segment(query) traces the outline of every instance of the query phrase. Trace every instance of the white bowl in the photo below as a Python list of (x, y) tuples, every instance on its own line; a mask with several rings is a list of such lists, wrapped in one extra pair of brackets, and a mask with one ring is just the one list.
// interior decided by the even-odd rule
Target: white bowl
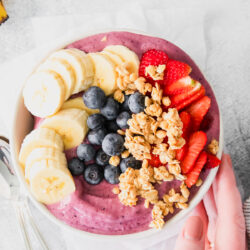
[[(57, 218), (41, 203), (36, 200), (31, 193), (27, 184), (20, 166), (18, 162), (18, 156), (21, 144), (25, 135), (32, 130), (32, 117), (25, 107), (21, 93), (20, 92), (15, 109), (15, 113), (11, 130), (10, 144), (13, 163), (16, 173), (21, 184), (36, 207), (48, 218), (59, 226), (74, 232), (83, 237), (85, 237), (102, 240), (139, 239), (137, 238), (148, 237), (158, 233), (159, 231), (152, 229), (136, 233), (121, 235), (103, 235), (91, 233), (73, 228)], [(201, 200), (210, 187), (216, 175), (218, 168), (213, 168), (209, 173), (203, 184), (190, 202), (188, 208), (179, 212), (167, 222), (161, 232), (171, 231), (171, 227), (187, 215)], [(55, 41), (48, 46), (44, 47), (43, 46), (35, 56), (35, 62), (33, 66), (30, 70), (30, 73), (53, 51), (64, 47), (73, 42), (94, 34), (112, 31), (115, 31), (113, 30), (103, 30), (85, 34), (78, 33), (77, 35), (73, 34)], [(221, 115), (220, 117), (220, 124), (219, 151), (218, 156), (221, 158), (223, 146), (223, 129)], [(144, 35), (153, 36), (143, 32), (132, 30), (115, 30), (116, 31), (126, 31)]]

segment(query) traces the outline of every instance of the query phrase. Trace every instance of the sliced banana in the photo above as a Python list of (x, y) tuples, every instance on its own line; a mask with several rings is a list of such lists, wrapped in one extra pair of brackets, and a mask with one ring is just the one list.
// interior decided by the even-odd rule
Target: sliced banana
[(43, 127), (49, 128), (55, 130), (58, 134), (62, 136), (64, 144), (65, 149), (69, 149), (78, 146), (84, 139), (88, 131), (87, 121), (88, 115), (86, 111), (80, 109), (70, 108), (72, 109), (67, 109), (59, 111), (58, 113), (53, 116), (47, 118), (42, 122), (40, 126)]
[(138, 57), (137, 54), (128, 48), (122, 45), (111, 45), (104, 48), (104, 51), (108, 51), (115, 54), (120, 56), (127, 64), (128, 62), (128, 69), (130, 73), (134, 73), (138, 74), (139, 64), (140, 62)]
[(90, 109), (84, 104), (83, 99), (82, 97), (78, 97), (76, 98), (70, 99), (65, 102), (64, 103), (61, 108), (62, 110), (71, 108), (75, 108), (84, 110), (90, 115), (95, 113), (99, 113), (99, 110), (97, 109)]
[(115, 69), (115, 64), (107, 57), (99, 53), (89, 53), (88, 55), (92, 61), (94, 65), (95, 69), (94, 85), (99, 87), (102, 88), (106, 95), (110, 95), (111, 94), (115, 91), (116, 87), (117, 75)]
[(36, 161), (29, 170), (29, 175), (30, 188), (32, 193), (38, 201), (47, 204), (52, 204), (58, 202), (67, 196), (75, 191), (75, 186), (74, 181), (71, 175), (63, 158), (58, 157), (57, 160), (44, 159), (39, 161)]
[(57, 58), (62, 59), (66, 61), (71, 65), (75, 72), (76, 82), (74, 89), (72, 93), (73, 94), (80, 92), (88, 88), (89, 86), (89, 82), (86, 76), (86, 69), (84, 64), (81, 60), (80, 56), (77, 55), (70, 50), (68, 49), (62, 49), (51, 54), (49, 58)]
[(105, 51), (105, 50), (101, 52), (100, 53), (106, 56), (112, 61), (113, 61), (116, 66), (119, 66), (123, 64), (124, 62), (124, 61), (119, 55), (109, 52), (111, 51)]
[(25, 166), (26, 160), (28, 156), (31, 152), (33, 150), (36, 148), (45, 147), (54, 148), (62, 152), (64, 148), (63, 141), (60, 135), (55, 132), (54, 130), (47, 128), (40, 128), (40, 127), (32, 131), (25, 137), (21, 146), (21, 147), (19, 155), (19, 161), (22, 167), (24, 168)]
[(66, 89), (65, 100), (66, 100), (71, 96), (75, 86), (76, 79), (74, 70), (70, 64), (65, 60), (60, 58), (50, 58), (52, 59), (48, 59), (38, 67), (37, 71), (51, 70), (59, 74), (63, 80), (64, 81), (65, 89)]
[(65, 99), (65, 88), (63, 80), (60, 75), (53, 71), (47, 70), (48, 71), (36, 72), (29, 77), (24, 87), (23, 92), (24, 101), (25, 105), (30, 112), (34, 115), (40, 117), (46, 117), (52, 115), (58, 111), (61, 107)]

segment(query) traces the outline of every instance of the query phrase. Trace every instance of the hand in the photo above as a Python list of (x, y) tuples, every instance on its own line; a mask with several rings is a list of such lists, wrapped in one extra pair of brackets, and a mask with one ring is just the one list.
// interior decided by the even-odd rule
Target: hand
[(246, 249), (246, 245), (245, 222), (243, 214), (241, 197), (237, 188), (231, 160), (230, 156), (224, 154), (222, 157), (222, 161), (218, 173), (212, 186), (200, 204), (196, 208), (193, 215), (189, 217), (180, 234), (177, 241), (175, 250), (200, 250), (204, 249), (229, 250), (242, 250)]

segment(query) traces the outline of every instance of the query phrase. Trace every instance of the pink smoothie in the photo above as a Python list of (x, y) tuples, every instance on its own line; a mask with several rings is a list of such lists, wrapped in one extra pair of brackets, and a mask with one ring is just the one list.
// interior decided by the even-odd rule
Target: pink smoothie
[[(148, 226), (151, 220), (151, 209), (144, 209), (143, 200), (139, 200), (137, 206), (133, 207), (127, 207), (121, 204), (118, 199), (112, 192), (115, 185), (111, 185), (104, 180), (98, 185), (95, 186), (87, 184), (82, 177), (75, 178), (76, 189), (75, 193), (56, 204), (47, 206), (51, 213), (61, 220), (73, 227), (92, 233), (113, 235), (126, 234), (143, 231), (149, 229)], [(125, 32), (111, 32), (107, 33), (99, 34), (82, 39), (67, 46), (69, 48), (77, 48), (87, 52), (93, 52), (100, 51), (108, 45), (115, 44), (121, 44), (126, 46), (137, 53), (140, 59), (142, 53), (149, 49), (159, 49), (165, 51), (171, 59), (179, 60), (188, 63), (192, 68), (191, 76), (195, 79), (201, 82), (206, 89), (206, 93), (212, 100), (212, 105), (202, 125), (208, 137), (208, 143), (214, 138), (218, 140), (220, 123), (219, 118), (219, 109), (214, 95), (208, 83), (199, 69), (189, 56), (183, 51), (171, 43), (163, 39)], [(167, 182), (157, 187), (161, 196), (174, 186), (175, 190), (181, 184), (178, 180), (171, 183)], [(66, 151), (67, 160), (76, 156), (76, 149)], [(199, 189), (196, 187), (192, 187), (191, 190), (190, 201)], [(201, 178), (204, 180), (208, 174), (209, 170), (202, 171)], [(39, 126), (39, 118), (35, 118), (35, 127)], [(168, 219), (175, 215), (178, 211), (177, 209), (173, 215), (169, 214), (166, 219)], [(106, 40), (102, 41), (103, 36), (106, 36)]]

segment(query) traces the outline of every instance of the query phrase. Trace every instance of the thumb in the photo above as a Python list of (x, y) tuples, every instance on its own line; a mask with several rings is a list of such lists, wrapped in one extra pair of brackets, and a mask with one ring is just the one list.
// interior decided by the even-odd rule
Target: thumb
[(205, 244), (204, 235), (204, 228), (202, 219), (198, 216), (193, 216), (189, 217), (184, 226), (184, 227), (177, 240), (175, 250), (187, 250), (185, 249), (192, 250), (200, 250), (204, 249)]

